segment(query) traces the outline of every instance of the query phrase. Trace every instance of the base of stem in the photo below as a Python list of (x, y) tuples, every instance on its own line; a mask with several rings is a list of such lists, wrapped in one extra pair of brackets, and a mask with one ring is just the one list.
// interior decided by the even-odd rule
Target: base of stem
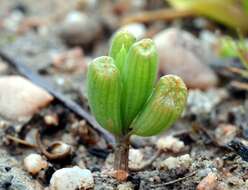
[(118, 181), (124, 181), (127, 179), (128, 175), (128, 165), (129, 147), (129, 137), (127, 138), (117, 138), (117, 144), (115, 148), (115, 151), (114, 156), (115, 156), (114, 160), (114, 164), (115, 176)]

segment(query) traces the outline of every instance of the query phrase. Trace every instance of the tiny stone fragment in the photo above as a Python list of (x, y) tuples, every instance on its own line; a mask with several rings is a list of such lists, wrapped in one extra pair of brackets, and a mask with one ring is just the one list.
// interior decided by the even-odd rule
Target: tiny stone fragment
[(0, 150), (0, 189), (3, 190), (43, 190), (44, 188), (40, 185), (38, 181), (31, 178), (31, 176), (20, 167), (20, 163), (8, 154), (3, 150)]
[(143, 161), (143, 157), (144, 157), (143, 153), (138, 149), (130, 149), (129, 152), (129, 167), (133, 169), (138, 168), (139, 168)]
[(51, 125), (56, 126), (59, 124), (59, 120), (58, 115), (54, 114), (52, 114), (44, 116), (44, 120), (47, 125)]
[(33, 175), (37, 174), (38, 173), (43, 169), (47, 168), (48, 166), (48, 165), (47, 161), (42, 158), (41, 155), (37, 154), (31, 154), (27, 156), (24, 160), (24, 166), (27, 171)]
[(211, 172), (212, 173), (209, 173), (206, 177), (205, 176), (202, 180), (197, 186), (196, 190), (214, 190), (217, 186), (218, 185), (217, 178), (216, 174), (215, 174)]
[(216, 128), (215, 132), (215, 136), (216, 140), (217, 141), (219, 145), (225, 145), (230, 142), (234, 139), (237, 133), (237, 127), (233, 125), (229, 124), (221, 124)]
[(134, 188), (132, 183), (128, 182), (126, 183), (120, 184), (117, 186), (117, 190), (133, 190)]
[(222, 90), (211, 90), (213, 89), (204, 92), (200, 90), (196, 89), (198, 90), (190, 90), (188, 94), (187, 105), (187, 109), (186, 114), (201, 114), (208, 113), (219, 103), (224, 99), (228, 96), (227, 95), (226, 91)]
[(174, 169), (179, 167), (183, 167), (186, 168), (190, 167), (191, 163), (192, 163), (192, 159), (189, 154), (187, 154), (177, 157), (172, 157), (172, 156), (161, 162), (159, 167), (162, 168), (168, 168), (170, 171), (170, 169)]
[(158, 140), (156, 144), (158, 149), (160, 149), (164, 151), (171, 151), (175, 153), (177, 153), (181, 151), (185, 146), (183, 141), (181, 141), (178, 139), (172, 136), (168, 136), (166, 137), (162, 137)]

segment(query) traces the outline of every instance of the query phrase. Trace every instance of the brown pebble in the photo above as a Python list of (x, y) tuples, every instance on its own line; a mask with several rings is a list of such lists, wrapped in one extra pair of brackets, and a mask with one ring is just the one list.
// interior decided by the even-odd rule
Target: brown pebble
[(215, 136), (216, 140), (217, 141), (219, 145), (225, 145), (234, 139), (234, 138), (237, 134), (237, 127), (233, 125), (229, 124), (221, 124), (216, 128), (215, 132)]
[(14, 121), (26, 121), (42, 108), (48, 105), (54, 98), (47, 92), (41, 88), (37, 86), (28, 80), (22, 77), (13, 75), (15, 76), (5, 76), (0, 78), (0, 108), (1, 106), (0, 115), (6, 119)]
[(119, 181), (125, 181), (127, 179), (128, 175), (128, 173), (126, 171), (122, 170), (117, 170), (115, 171), (113, 176)]
[(197, 186), (196, 190), (215, 190), (215, 188), (216, 188), (218, 184), (217, 182), (217, 178), (216, 174), (212, 173), (211, 171), (207, 176), (202, 179), (201, 181)]
[(209, 55), (210, 53), (194, 36), (187, 32), (179, 30), (175, 28), (171, 28), (163, 31), (159, 33), (154, 37), (154, 41), (157, 47), (160, 61), (160, 69), (163, 74), (174, 74), (180, 76), (184, 81), (189, 88), (193, 88), (206, 89), (213, 87), (217, 84), (217, 76), (207, 65), (210, 61), (209, 59), (213, 57)]
[(158, 176), (154, 176), (154, 181), (158, 183), (162, 182), (161, 181), (160, 177)]
[(76, 47), (67, 51), (56, 54), (52, 57), (52, 63), (55, 69), (56, 69), (61, 72), (69, 72), (67, 73), (74, 72), (80, 72), (85, 73), (87, 69), (87, 63), (86, 63), (83, 51), (80, 47)]
[(87, 44), (93, 41), (98, 38), (101, 33), (101, 27), (99, 21), (94, 16), (90, 15), (77, 11), (71, 11), (73, 12), (69, 12), (65, 19), (60, 25), (59, 30), (58, 32), (60, 37), (69, 45), (79, 45), (79, 46)]

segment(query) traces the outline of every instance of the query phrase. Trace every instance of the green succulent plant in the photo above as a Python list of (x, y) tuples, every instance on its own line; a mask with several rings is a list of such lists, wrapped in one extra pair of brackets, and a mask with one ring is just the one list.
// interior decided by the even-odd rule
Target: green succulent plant
[[(110, 132), (115, 135), (117, 142), (115, 153), (115, 160), (114, 167), (116, 171), (128, 171), (128, 161), (129, 139), (130, 135), (149, 136), (156, 135), (173, 124), (181, 114), (185, 107), (187, 96), (187, 89), (183, 81), (178, 76), (168, 75), (161, 77), (155, 86), (158, 70), (158, 55), (155, 45), (151, 39), (144, 39), (136, 42), (135, 37), (126, 31), (118, 31), (112, 39), (109, 56), (103, 56), (95, 59), (89, 66), (87, 77), (87, 87), (89, 104), (92, 112), (99, 124)], [(121, 175), (115, 176), (121, 180)]]

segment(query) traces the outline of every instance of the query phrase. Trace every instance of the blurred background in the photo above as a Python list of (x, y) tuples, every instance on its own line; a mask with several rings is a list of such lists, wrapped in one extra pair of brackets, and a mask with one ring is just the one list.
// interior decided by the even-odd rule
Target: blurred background
[[(77, 77), (81, 80), (91, 59), (102, 55), (106, 55), (108, 51), (109, 41), (113, 33), (119, 29), (126, 29), (133, 33), (137, 39), (148, 37), (154, 39), (159, 51), (161, 74), (173, 73), (181, 76), (190, 88), (206, 89), (218, 85), (218, 78), (209, 66), (217, 63), (220, 58), (233, 58), (241, 56), (242, 62), (245, 67), (244, 54), (247, 44), (245, 37), (248, 30), (248, 10), (247, 0), (212, 0), (208, 1), (198, 0), (134, 0), (77, 0), (73, 1), (57, 0), (45, 0), (41, 1), (25, 0), (1, 0), (0, 7), (0, 49), (24, 62), (31, 68), (48, 78), (52, 76), (52, 80), (58, 87), (62, 83), (65, 92), (81, 89), (83, 85), (77, 85)], [(238, 68), (237, 72), (246, 73)]]

